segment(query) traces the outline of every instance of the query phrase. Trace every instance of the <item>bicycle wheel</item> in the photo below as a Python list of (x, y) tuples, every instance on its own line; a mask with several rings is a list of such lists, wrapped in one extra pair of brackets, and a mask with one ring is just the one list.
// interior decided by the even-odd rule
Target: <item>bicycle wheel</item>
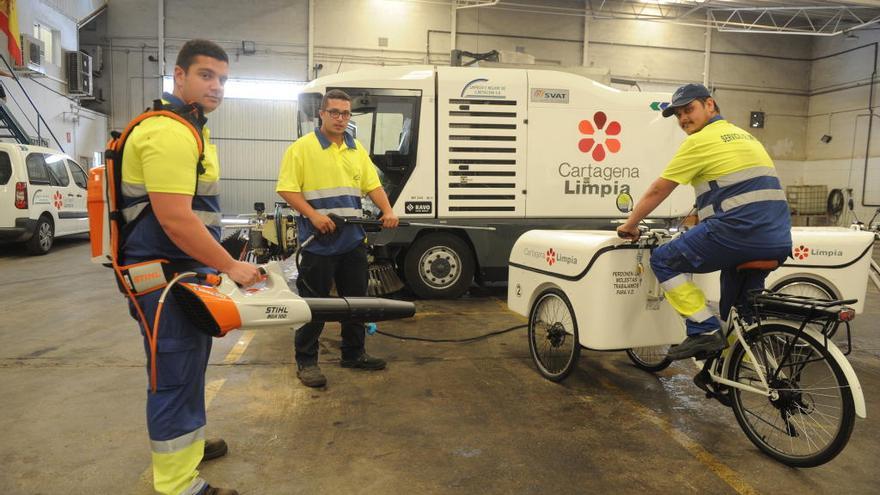
[(560, 382), (572, 372), (577, 363), (580, 353), (577, 325), (571, 303), (563, 292), (557, 289), (548, 289), (541, 293), (531, 308), (528, 326), (529, 346), (531, 355), (540, 373), (546, 378), (555, 382)]
[[(779, 293), (797, 296), (807, 297), (820, 300), (831, 300), (837, 297), (833, 290), (820, 280), (804, 277), (798, 277), (774, 286), (773, 291)], [(829, 328), (827, 333), (829, 338), (833, 337), (836, 333), (839, 327), (839, 323), (835, 322)], [(823, 324), (811, 323), (807, 326), (822, 334), (824, 327)]]
[(670, 345), (663, 345), (661, 346), (637, 347), (625, 350), (627, 355), (637, 368), (650, 372), (659, 372), (671, 365), (672, 361), (666, 357), (669, 349)]
[(749, 330), (747, 338), (757, 363), (750, 359), (742, 345), (737, 343), (731, 353), (729, 377), (733, 381), (757, 387), (762, 387), (756, 370), (759, 365), (769, 382), (771, 393), (770, 397), (731, 387), (733, 411), (739, 424), (747, 436), (760, 450), (784, 464), (794, 467), (814, 467), (828, 462), (841, 452), (849, 440), (855, 421), (854, 403), (848, 382), (839, 365), (823, 345), (808, 335), (796, 336), (797, 330), (784, 324), (769, 324)]

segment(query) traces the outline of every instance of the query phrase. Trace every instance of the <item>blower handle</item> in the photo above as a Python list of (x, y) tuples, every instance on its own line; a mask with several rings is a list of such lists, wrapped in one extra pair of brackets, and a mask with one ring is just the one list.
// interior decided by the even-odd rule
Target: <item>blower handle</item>
[[(364, 226), (366, 231), (378, 231), (382, 229), (383, 224), (382, 220), (365, 219), (353, 217), (344, 217), (337, 215), (334, 212), (327, 215), (336, 224), (336, 228), (339, 229), (347, 224)], [(410, 225), (410, 223), (406, 221), (399, 221), (398, 226), (406, 227)]]
[[(213, 274), (200, 274), (195, 275), (196, 280), (201, 280), (206, 282), (213, 287), (217, 287), (221, 284), (223, 280), (221, 275)], [(263, 266), (258, 266), (258, 270), (265, 280), (269, 275), (265, 267)], [(243, 286), (235, 281), (235, 285), (239, 288), (242, 288)]]

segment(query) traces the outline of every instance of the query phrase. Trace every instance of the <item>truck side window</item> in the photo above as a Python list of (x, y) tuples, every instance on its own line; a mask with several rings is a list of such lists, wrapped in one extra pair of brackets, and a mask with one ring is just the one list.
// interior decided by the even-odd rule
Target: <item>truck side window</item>
[[(361, 113), (354, 111), (349, 126), (350, 128), (348, 132), (353, 134), (366, 150), (368, 154), (372, 154), (372, 141), (371, 137), (373, 132), (373, 113)], [(353, 133), (351, 128), (353, 128), (355, 132)]]
[(406, 155), (408, 151), (401, 151), (401, 144), (403, 133), (404, 121), (404, 117), (402, 113), (390, 113), (377, 114), (377, 133), (375, 141), (375, 154), (383, 154), (389, 151), (397, 152)]
[(63, 157), (59, 155), (48, 155), (45, 159), (54, 185), (65, 187), (69, 185), (70, 179), (67, 171), (65, 167), (65, 161)]
[(71, 160), (67, 160), (67, 165), (73, 179), (76, 185), (83, 189), (87, 189), (87, 178), (85, 173), (79, 165)]
[(11, 161), (8, 153), (6, 152), (0, 151), (0, 185), (4, 185), (8, 183), (10, 179), (12, 174), (12, 170)]
[(40, 153), (31, 153), (26, 158), (26, 165), (29, 181), (30, 184), (39, 185), (50, 185), (51, 181), (50, 174), (45, 162), (44, 155)]

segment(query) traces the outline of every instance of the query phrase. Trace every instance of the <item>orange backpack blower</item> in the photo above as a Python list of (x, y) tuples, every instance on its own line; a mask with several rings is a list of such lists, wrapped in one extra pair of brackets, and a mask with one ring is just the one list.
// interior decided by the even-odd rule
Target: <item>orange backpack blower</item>
[(178, 121), (191, 131), (197, 142), (199, 159), (198, 168), (202, 170), (203, 149), (204, 145), (201, 130), (205, 121), (201, 107), (195, 103), (178, 108), (165, 104), (160, 100), (155, 100), (152, 108), (148, 109), (130, 122), (122, 133), (112, 132), (105, 153), (105, 165), (90, 169), (87, 195), (92, 261), (113, 269), (119, 289), (132, 303), (145, 332), (150, 349), (150, 373), (151, 391), (156, 392), (157, 375), (156, 358), (159, 317), (161, 313), (161, 304), (157, 310), (152, 330), (135, 296), (162, 289), (174, 274), (174, 267), (166, 260), (159, 259), (128, 265), (120, 265), (122, 241), (125, 235), (146, 212), (146, 207), (136, 218), (126, 222), (122, 214), (122, 172), (123, 154), (126, 141), (135, 127), (147, 119), (155, 117), (166, 117)]

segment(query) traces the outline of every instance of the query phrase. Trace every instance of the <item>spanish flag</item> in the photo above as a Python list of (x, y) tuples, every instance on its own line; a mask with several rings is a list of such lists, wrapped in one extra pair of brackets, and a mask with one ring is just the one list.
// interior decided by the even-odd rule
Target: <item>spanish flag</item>
[(0, 29), (6, 34), (8, 51), (15, 65), (19, 66), (23, 65), (22, 54), (20, 44), (20, 35), (16, 5), (16, 0), (0, 0)]

